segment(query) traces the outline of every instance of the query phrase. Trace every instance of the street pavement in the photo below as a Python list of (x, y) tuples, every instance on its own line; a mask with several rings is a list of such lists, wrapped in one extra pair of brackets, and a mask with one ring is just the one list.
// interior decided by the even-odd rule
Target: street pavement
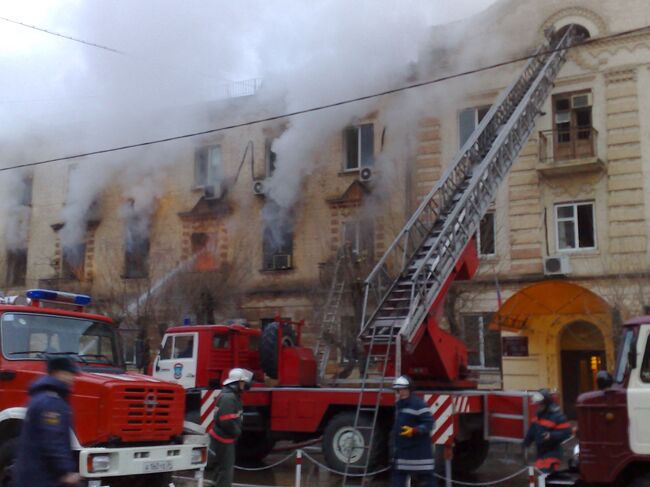
[[(489, 456), (485, 463), (475, 473), (455, 476), (453, 480), (476, 484), (498, 481), (523, 470), (526, 466), (523, 459), (521, 445), (510, 445), (498, 444), (491, 447)], [(282, 487), (295, 486), (295, 462), (293, 457), (284, 463), (273, 468), (254, 472), (237, 470), (235, 474), (236, 485), (243, 486), (267, 486)], [(341, 476), (329, 472), (325, 469), (313, 464), (310, 460), (304, 458), (302, 468), (302, 486), (315, 487), (341, 487)], [(529, 487), (527, 472), (523, 472), (514, 478), (494, 485), (502, 487)], [(374, 477), (364, 484), (379, 487), (390, 487), (390, 474), (387, 472)], [(261, 468), (282, 460), (288, 452), (269, 455), (262, 464), (252, 465), (246, 465), (250, 468)], [(324, 463), (322, 455), (317, 448), (311, 448), (306, 451), (319, 462)], [(184, 483), (176, 482), (177, 487), (189, 487), (197, 484), (193, 481)], [(348, 482), (349, 485), (361, 485), (361, 482)], [(443, 479), (439, 479), (439, 485), (443, 487), (445, 483)], [(531, 449), (530, 463), (534, 462)], [(211, 482), (205, 482), (205, 486), (209, 486)], [(569, 444), (565, 450), (570, 451)], [(205, 478), (210, 478), (208, 473)]]

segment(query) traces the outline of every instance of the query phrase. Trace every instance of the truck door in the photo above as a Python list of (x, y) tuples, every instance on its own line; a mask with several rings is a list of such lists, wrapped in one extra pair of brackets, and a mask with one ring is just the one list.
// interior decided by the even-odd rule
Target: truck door
[(650, 324), (641, 326), (638, 334), (636, 351), (637, 361), (636, 367), (631, 371), (627, 394), (628, 402), (628, 411), (630, 426), (630, 449), (637, 454), (650, 454), (650, 342), (649, 338), (650, 330)]
[(197, 367), (196, 362), (198, 346), (198, 336), (197, 332), (166, 335), (161, 344), (161, 349), (154, 365), (154, 376), (159, 379), (180, 384), (185, 388), (192, 388), (196, 386), (196, 373)]

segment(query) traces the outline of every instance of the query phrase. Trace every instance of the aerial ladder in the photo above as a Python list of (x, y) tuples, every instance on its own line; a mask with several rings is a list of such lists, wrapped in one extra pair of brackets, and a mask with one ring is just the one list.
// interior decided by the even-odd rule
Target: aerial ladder
[(350, 457), (356, 448), (366, 448), (365, 463), (355, 466), (348, 460), (343, 477), (343, 486), (352, 477), (366, 476), (370, 467), (382, 393), (397, 375), (407, 373), (418, 382), (433, 387), (453, 389), (477, 386), (465, 378), (466, 350), (464, 344), (442, 330), (438, 325), (446, 292), (454, 279), (470, 279), (478, 266), (474, 236), (497, 191), (533, 130), (542, 108), (566, 59), (567, 51), (577, 38), (571, 26), (561, 36), (550, 30), (545, 33), (545, 40), (531, 57), (520, 75), (499, 97), (439, 180), (425, 198), (365, 280), (365, 290), (359, 339), (366, 354), (359, 379), (360, 389), (354, 422), (354, 430), (367, 430), (368, 442), (362, 446), (350, 445)]

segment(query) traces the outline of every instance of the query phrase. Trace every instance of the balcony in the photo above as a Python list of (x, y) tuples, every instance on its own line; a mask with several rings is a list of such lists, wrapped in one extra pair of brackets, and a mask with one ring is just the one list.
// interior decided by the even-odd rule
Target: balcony
[(548, 130), (539, 132), (539, 162), (536, 168), (540, 173), (546, 176), (563, 176), (569, 174), (601, 172), (605, 170), (605, 163), (597, 157), (598, 131), (592, 127), (580, 127), (563, 130)]

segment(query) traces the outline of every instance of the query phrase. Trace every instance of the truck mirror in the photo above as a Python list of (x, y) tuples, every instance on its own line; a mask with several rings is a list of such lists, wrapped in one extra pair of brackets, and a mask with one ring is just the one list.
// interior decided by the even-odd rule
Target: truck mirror
[(599, 390), (604, 390), (610, 388), (613, 383), (613, 378), (609, 372), (602, 370), (597, 373), (596, 380), (597, 386)]

